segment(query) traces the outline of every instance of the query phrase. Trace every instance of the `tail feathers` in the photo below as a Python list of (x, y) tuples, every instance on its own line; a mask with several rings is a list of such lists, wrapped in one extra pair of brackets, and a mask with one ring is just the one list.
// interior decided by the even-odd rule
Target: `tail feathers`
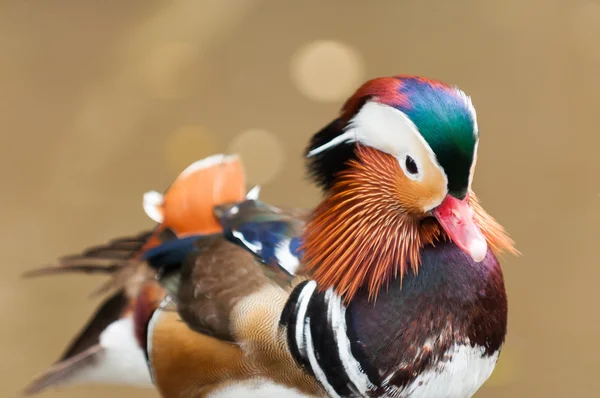
[(127, 263), (110, 261), (108, 262), (104, 259), (97, 259), (101, 261), (95, 261), (91, 259), (82, 259), (71, 263), (46, 266), (28, 271), (27, 271), (21, 275), (25, 278), (29, 278), (70, 273), (99, 274), (112, 274), (119, 270), (127, 265)]
[(124, 260), (131, 259), (137, 256), (147, 242), (154, 233), (154, 230), (148, 230), (133, 236), (122, 237), (114, 239), (103, 245), (99, 245), (87, 248), (82, 253), (61, 258), (60, 263), (64, 262), (68, 263), (74, 261), (85, 259)]
[(153, 387), (152, 382), (144, 353), (137, 343), (134, 333), (133, 317), (131, 315), (117, 320), (106, 327), (100, 335), (97, 343), (69, 357), (63, 359), (51, 366), (48, 370), (37, 377), (24, 391), (24, 395), (32, 395), (40, 392), (49, 387), (65, 386), (79, 384), (101, 384), (124, 385), (149, 388)]
[(25, 272), (23, 277), (34, 277), (67, 273), (106, 274), (112, 274), (129, 265), (131, 261), (138, 257), (148, 241), (153, 235), (154, 231), (145, 231), (135, 236), (114, 239), (104, 245), (95, 246), (87, 249), (80, 254), (71, 255), (60, 258), (56, 265), (45, 266), (40, 268)]
[[(49, 387), (88, 383), (115, 384), (150, 387), (151, 382), (144, 354), (135, 337), (134, 322), (130, 300), (126, 295), (124, 291), (120, 291), (105, 301), (71, 343), (57, 362), (31, 382), (24, 390), (24, 395), (34, 395)], [(152, 291), (153, 295), (158, 295), (161, 291)], [(150, 298), (154, 296), (147, 294)]]
[(54, 387), (62, 385), (75, 383), (80, 379), (85, 379), (81, 375), (96, 364), (99, 360), (99, 356), (102, 355), (103, 349), (100, 344), (96, 344), (81, 352), (67, 359), (56, 363), (47, 370), (35, 378), (23, 391), (23, 395), (28, 396), (37, 394), (50, 387)]
[(86, 324), (73, 339), (60, 358), (59, 363), (67, 360), (87, 350), (100, 342), (100, 337), (104, 330), (110, 325), (120, 319), (127, 312), (130, 305), (130, 300), (123, 290), (118, 292), (104, 301), (90, 318)]
[(142, 282), (147, 279), (150, 279), (155, 272), (147, 268), (144, 263), (138, 262), (137, 263), (131, 262), (129, 266), (123, 267), (115, 271), (107, 281), (103, 283), (90, 294), (90, 297), (93, 298), (104, 295), (108, 293), (117, 291), (118, 290), (127, 289), (127, 286), (135, 283)]
[(133, 253), (134, 255), (139, 249), (138, 245), (132, 248), (121, 248), (123, 249), (109, 248), (100, 246), (87, 249), (84, 252), (81, 256), (74, 256), (74, 259), (82, 257), (87, 258), (99, 258), (106, 259), (123, 260), (131, 258)]
[(154, 231), (145, 231), (135, 236), (123, 237), (114, 239), (104, 245), (100, 245), (88, 248), (80, 255), (72, 256), (75, 257), (117, 259), (130, 259), (137, 255), (138, 253), (154, 233)]

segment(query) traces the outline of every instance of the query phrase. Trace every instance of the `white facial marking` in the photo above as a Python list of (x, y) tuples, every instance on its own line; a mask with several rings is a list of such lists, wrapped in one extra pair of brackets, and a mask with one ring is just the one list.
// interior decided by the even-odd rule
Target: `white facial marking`
[(160, 206), (162, 206), (164, 200), (163, 195), (158, 192), (154, 191), (148, 191), (143, 196), (143, 207), (145, 212), (149, 218), (158, 223), (163, 223), (163, 215)]
[[(408, 177), (415, 180), (422, 180), (421, 171), (424, 163), (428, 161), (439, 166), (435, 154), (421, 135), (416, 127), (406, 114), (396, 108), (376, 102), (367, 102), (350, 122), (348, 132), (352, 132), (357, 138), (358, 142), (396, 157)], [(406, 170), (406, 156), (411, 157), (415, 163), (419, 172), (412, 174)]]
[[(427, 203), (421, 204), (422, 210), (426, 212), (438, 206), (447, 192), (442, 192), (442, 181), (446, 188), (448, 183), (446, 173), (438, 162), (435, 154), (415, 125), (405, 113), (393, 107), (373, 101), (368, 101), (363, 106), (349, 122), (344, 132), (330, 141), (309, 152), (308, 156), (314, 156), (344, 142), (353, 143), (359, 143), (386, 153), (396, 157), (402, 170), (409, 179), (425, 183), (435, 189), (436, 195)], [(458, 89), (454, 89), (455, 94), (463, 101), (471, 116), (473, 123), (473, 134), (477, 139), (478, 135), (477, 115), (471, 100), (464, 92)], [(472, 182), (476, 160), (478, 142), (476, 142), (474, 158), (469, 177), (469, 188)]]
[(351, 132), (347, 131), (337, 136), (330, 141), (308, 152), (307, 157), (311, 157), (331, 148), (345, 142), (355, 142), (356, 140), (354, 136)]
[[(440, 168), (435, 155), (414, 124), (403, 112), (393, 107), (376, 102), (371, 101), (366, 103), (349, 123), (345, 132), (327, 143), (309, 152), (308, 157), (313, 156), (343, 142), (357, 142), (389, 154), (397, 158), (402, 169), (410, 179), (420, 181), (423, 177), (422, 173), (424, 162), (429, 162)], [(417, 169), (416, 173), (407, 170), (406, 164), (407, 156), (413, 159)]]

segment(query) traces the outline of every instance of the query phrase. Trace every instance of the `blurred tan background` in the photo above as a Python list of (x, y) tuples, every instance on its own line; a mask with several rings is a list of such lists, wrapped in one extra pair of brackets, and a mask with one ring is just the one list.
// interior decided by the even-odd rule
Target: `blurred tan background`
[[(239, 151), (245, 161), (251, 183), (264, 183), (263, 198), (277, 204), (311, 206), (318, 198), (317, 192), (303, 177), (302, 150), (309, 136), (333, 118), (345, 98), (366, 78), (401, 73), (423, 75), (456, 84), (471, 95), (478, 110), (481, 141), (475, 187), (486, 208), (510, 230), (524, 256), (504, 260), (510, 304), (509, 339), (496, 372), (477, 397), (598, 397), (600, 318), (600, 262), (596, 254), (600, 235), (600, 175), (598, 118), (600, 106), (600, 2), (571, 0), (423, 1), (288, 1), (248, 0), (0, 1), (0, 179), (2, 183), (0, 237), (3, 277), (0, 281), (0, 368), (2, 397), (16, 396), (29, 379), (54, 361), (97, 304), (87, 296), (102, 280), (81, 275), (21, 281), (20, 273), (68, 253), (152, 226), (141, 207), (142, 192), (152, 189), (162, 191), (188, 163), (216, 152)], [(157, 397), (153, 391), (101, 386), (86, 386), (45, 393), (42, 397)]]

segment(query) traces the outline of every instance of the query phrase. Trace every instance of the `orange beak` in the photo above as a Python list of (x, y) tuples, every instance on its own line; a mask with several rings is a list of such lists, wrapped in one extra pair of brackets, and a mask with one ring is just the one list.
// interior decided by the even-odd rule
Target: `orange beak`
[(465, 252), (470, 255), (473, 260), (480, 263), (485, 257), (487, 252), (487, 242), (481, 231), (474, 221), (473, 216), (473, 212), (468, 202), (468, 196), (462, 200), (456, 198), (448, 194), (441, 204), (433, 210), (434, 215), (442, 227), (456, 245)]

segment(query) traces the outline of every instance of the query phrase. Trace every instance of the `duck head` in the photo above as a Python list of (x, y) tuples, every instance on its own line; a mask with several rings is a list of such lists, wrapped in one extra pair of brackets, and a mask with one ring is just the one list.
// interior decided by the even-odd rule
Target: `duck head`
[(371, 80), (364, 84), (343, 106), (340, 116), (313, 137), (306, 152), (310, 173), (324, 190), (325, 199), (317, 209), (307, 227), (304, 250), (307, 262), (314, 270), (316, 279), (335, 286), (350, 298), (363, 283), (368, 285), (372, 295), (392, 276), (403, 275), (408, 265), (417, 272), (420, 249), (426, 244), (433, 244), (436, 240), (449, 238), (477, 263), (486, 257), (489, 245), (493, 250), (512, 249), (512, 243), (503, 230), (479, 205), (471, 189), (476, 162), (479, 137), (476, 113), (470, 99), (463, 91), (441, 82), (414, 76), (395, 76)]

